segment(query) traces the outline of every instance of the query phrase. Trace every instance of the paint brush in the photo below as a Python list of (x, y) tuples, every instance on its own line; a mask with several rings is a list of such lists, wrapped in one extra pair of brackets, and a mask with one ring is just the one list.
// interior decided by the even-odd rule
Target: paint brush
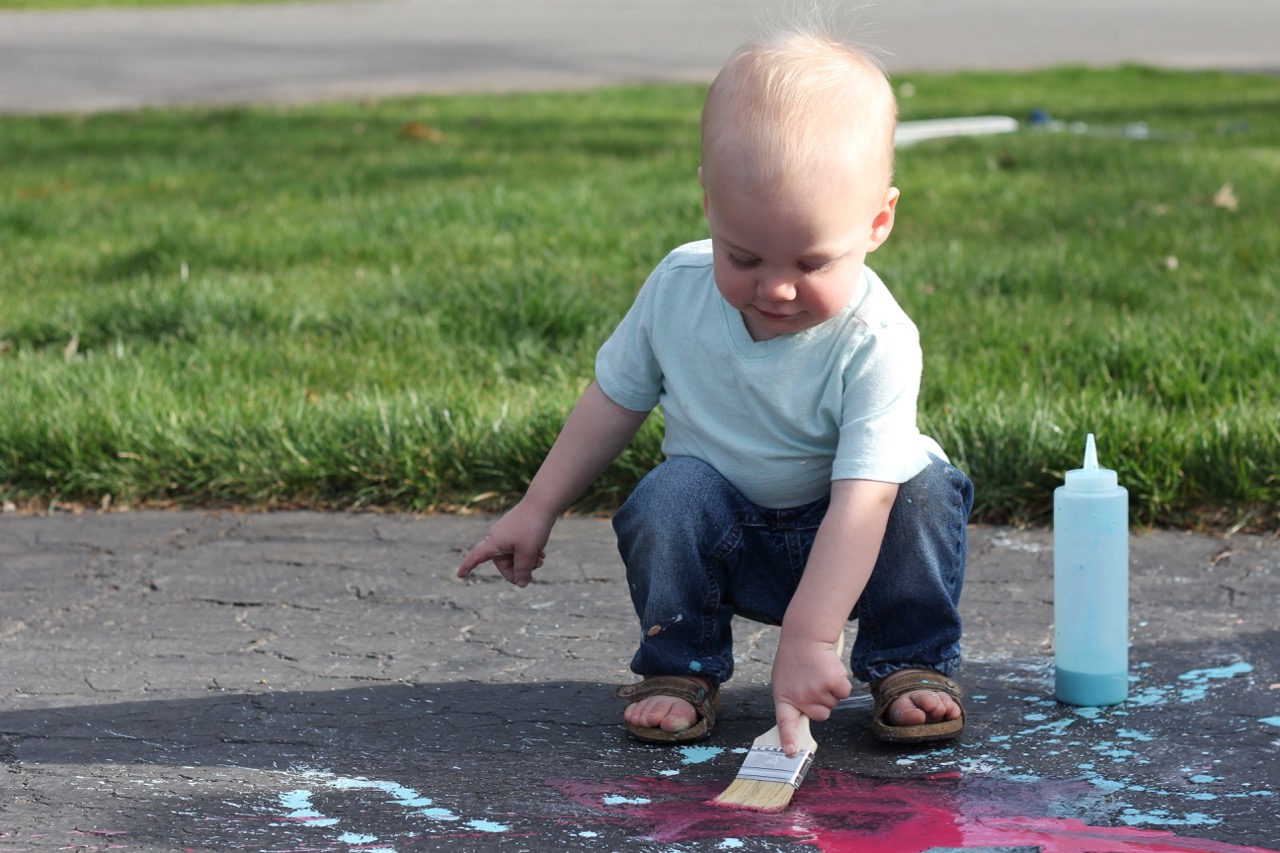
[[(801, 749), (789, 757), (783, 752), (777, 725), (755, 739), (738, 774), (725, 791), (711, 800), (711, 804), (775, 813), (784, 810), (789, 804), (812, 764), (817, 748), (816, 740), (811, 735), (809, 717), (801, 716), (799, 720), (799, 737)], [(869, 704), (872, 696), (850, 696), (839, 701), (833, 711)], [(838, 657), (843, 655), (844, 641), (843, 633), (837, 641), (835, 651)]]
[(754, 740), (745, 760), (733, 782), (720, 794), (711, 800), (710, 804), (747, 809), (769, 813), (777, 813), (787, 808), (811, 765), (818, 745), (811, 734), (808, 717), (801, 716), (798, 723), (800, 748), (794, 755), (788, 756), (783, 752), (778, 727), (774, 727)]

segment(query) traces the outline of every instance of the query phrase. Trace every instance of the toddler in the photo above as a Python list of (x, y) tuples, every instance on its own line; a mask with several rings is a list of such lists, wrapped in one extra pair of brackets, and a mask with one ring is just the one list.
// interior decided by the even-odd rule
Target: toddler
[(664, 410), (664, 461), (641, 481), (612, 521), (641, 631), (631, 667), (643, 680), (620, 689), (627, 731), (643, 741), (683, 743), (710, 735), (717, 719), (720, 685), (733, 675), (731, 620), (734, 614), (782, 627), (771, 678), (782, 748), (794, 754), (800, 715), (821, 721), (853, 688), (836, 648), (848, 620), (859, 620), (849, 666), (875, 695), (874, 733), (884, 741), (910, 742), (954, 739), (964, 728), (961, 690), (950, 677), (960, 663), (961, 622), (957, 607), (963, 581), (972, 484), (915, 425), (922, 361), (917, 329), (865, 261), (890, 235), (900, 194), (892, 182), (896, 102), (884, 72), (860, 51), (822, 34), (790, 32), (744, 46), (731, 58), (709, 89), (703, 109), (700, 178), (710, 239), (676, 248), (649, 276), (628, 313), (597, 355), (595, 380), (580, 399), (523, 498), (462, 561), (459, 577), (491, 559), (505, 579), (523, 588), (541, 563), (554, 521), (622, 451), (657, 404)]

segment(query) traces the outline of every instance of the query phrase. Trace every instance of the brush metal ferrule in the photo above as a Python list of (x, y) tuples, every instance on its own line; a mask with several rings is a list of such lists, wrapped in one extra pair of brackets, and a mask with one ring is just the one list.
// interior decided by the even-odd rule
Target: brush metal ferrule
[(751, 748), (736, 778), (765, 782), (786, 783), (796, 788), (800, 786), (813, 762), (813, 753), (809, 750), (800, 750), (789, 758), (780, 747), (760, 745)]

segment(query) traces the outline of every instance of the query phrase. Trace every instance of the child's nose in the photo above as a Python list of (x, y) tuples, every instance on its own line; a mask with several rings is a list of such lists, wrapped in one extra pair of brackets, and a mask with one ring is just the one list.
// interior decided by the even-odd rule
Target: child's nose
[(756, 290), (762, 298), (772, 301), (789, 301), (794, 299), (796, 294), (796, 287), (793, 278), (786, 275), (766, 273), (762, 275)]

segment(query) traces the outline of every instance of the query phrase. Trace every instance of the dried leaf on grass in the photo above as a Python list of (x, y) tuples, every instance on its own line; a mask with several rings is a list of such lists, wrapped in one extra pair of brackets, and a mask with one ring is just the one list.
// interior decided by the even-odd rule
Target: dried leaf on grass
[(1238, 200), (1234, 194), (1232, 183), (1225, 183), (1213, 197), (1213, 202), (1215, 206), (1231, 211), (1236, 211), (1238, 208)]
[(408, 121), (400, 128), (399, 135), (404, 138), (412, 139), (417, 141), (437, 143), (444, 141), (444, 133), (436, 128), (428, 126), (416, 121)]

